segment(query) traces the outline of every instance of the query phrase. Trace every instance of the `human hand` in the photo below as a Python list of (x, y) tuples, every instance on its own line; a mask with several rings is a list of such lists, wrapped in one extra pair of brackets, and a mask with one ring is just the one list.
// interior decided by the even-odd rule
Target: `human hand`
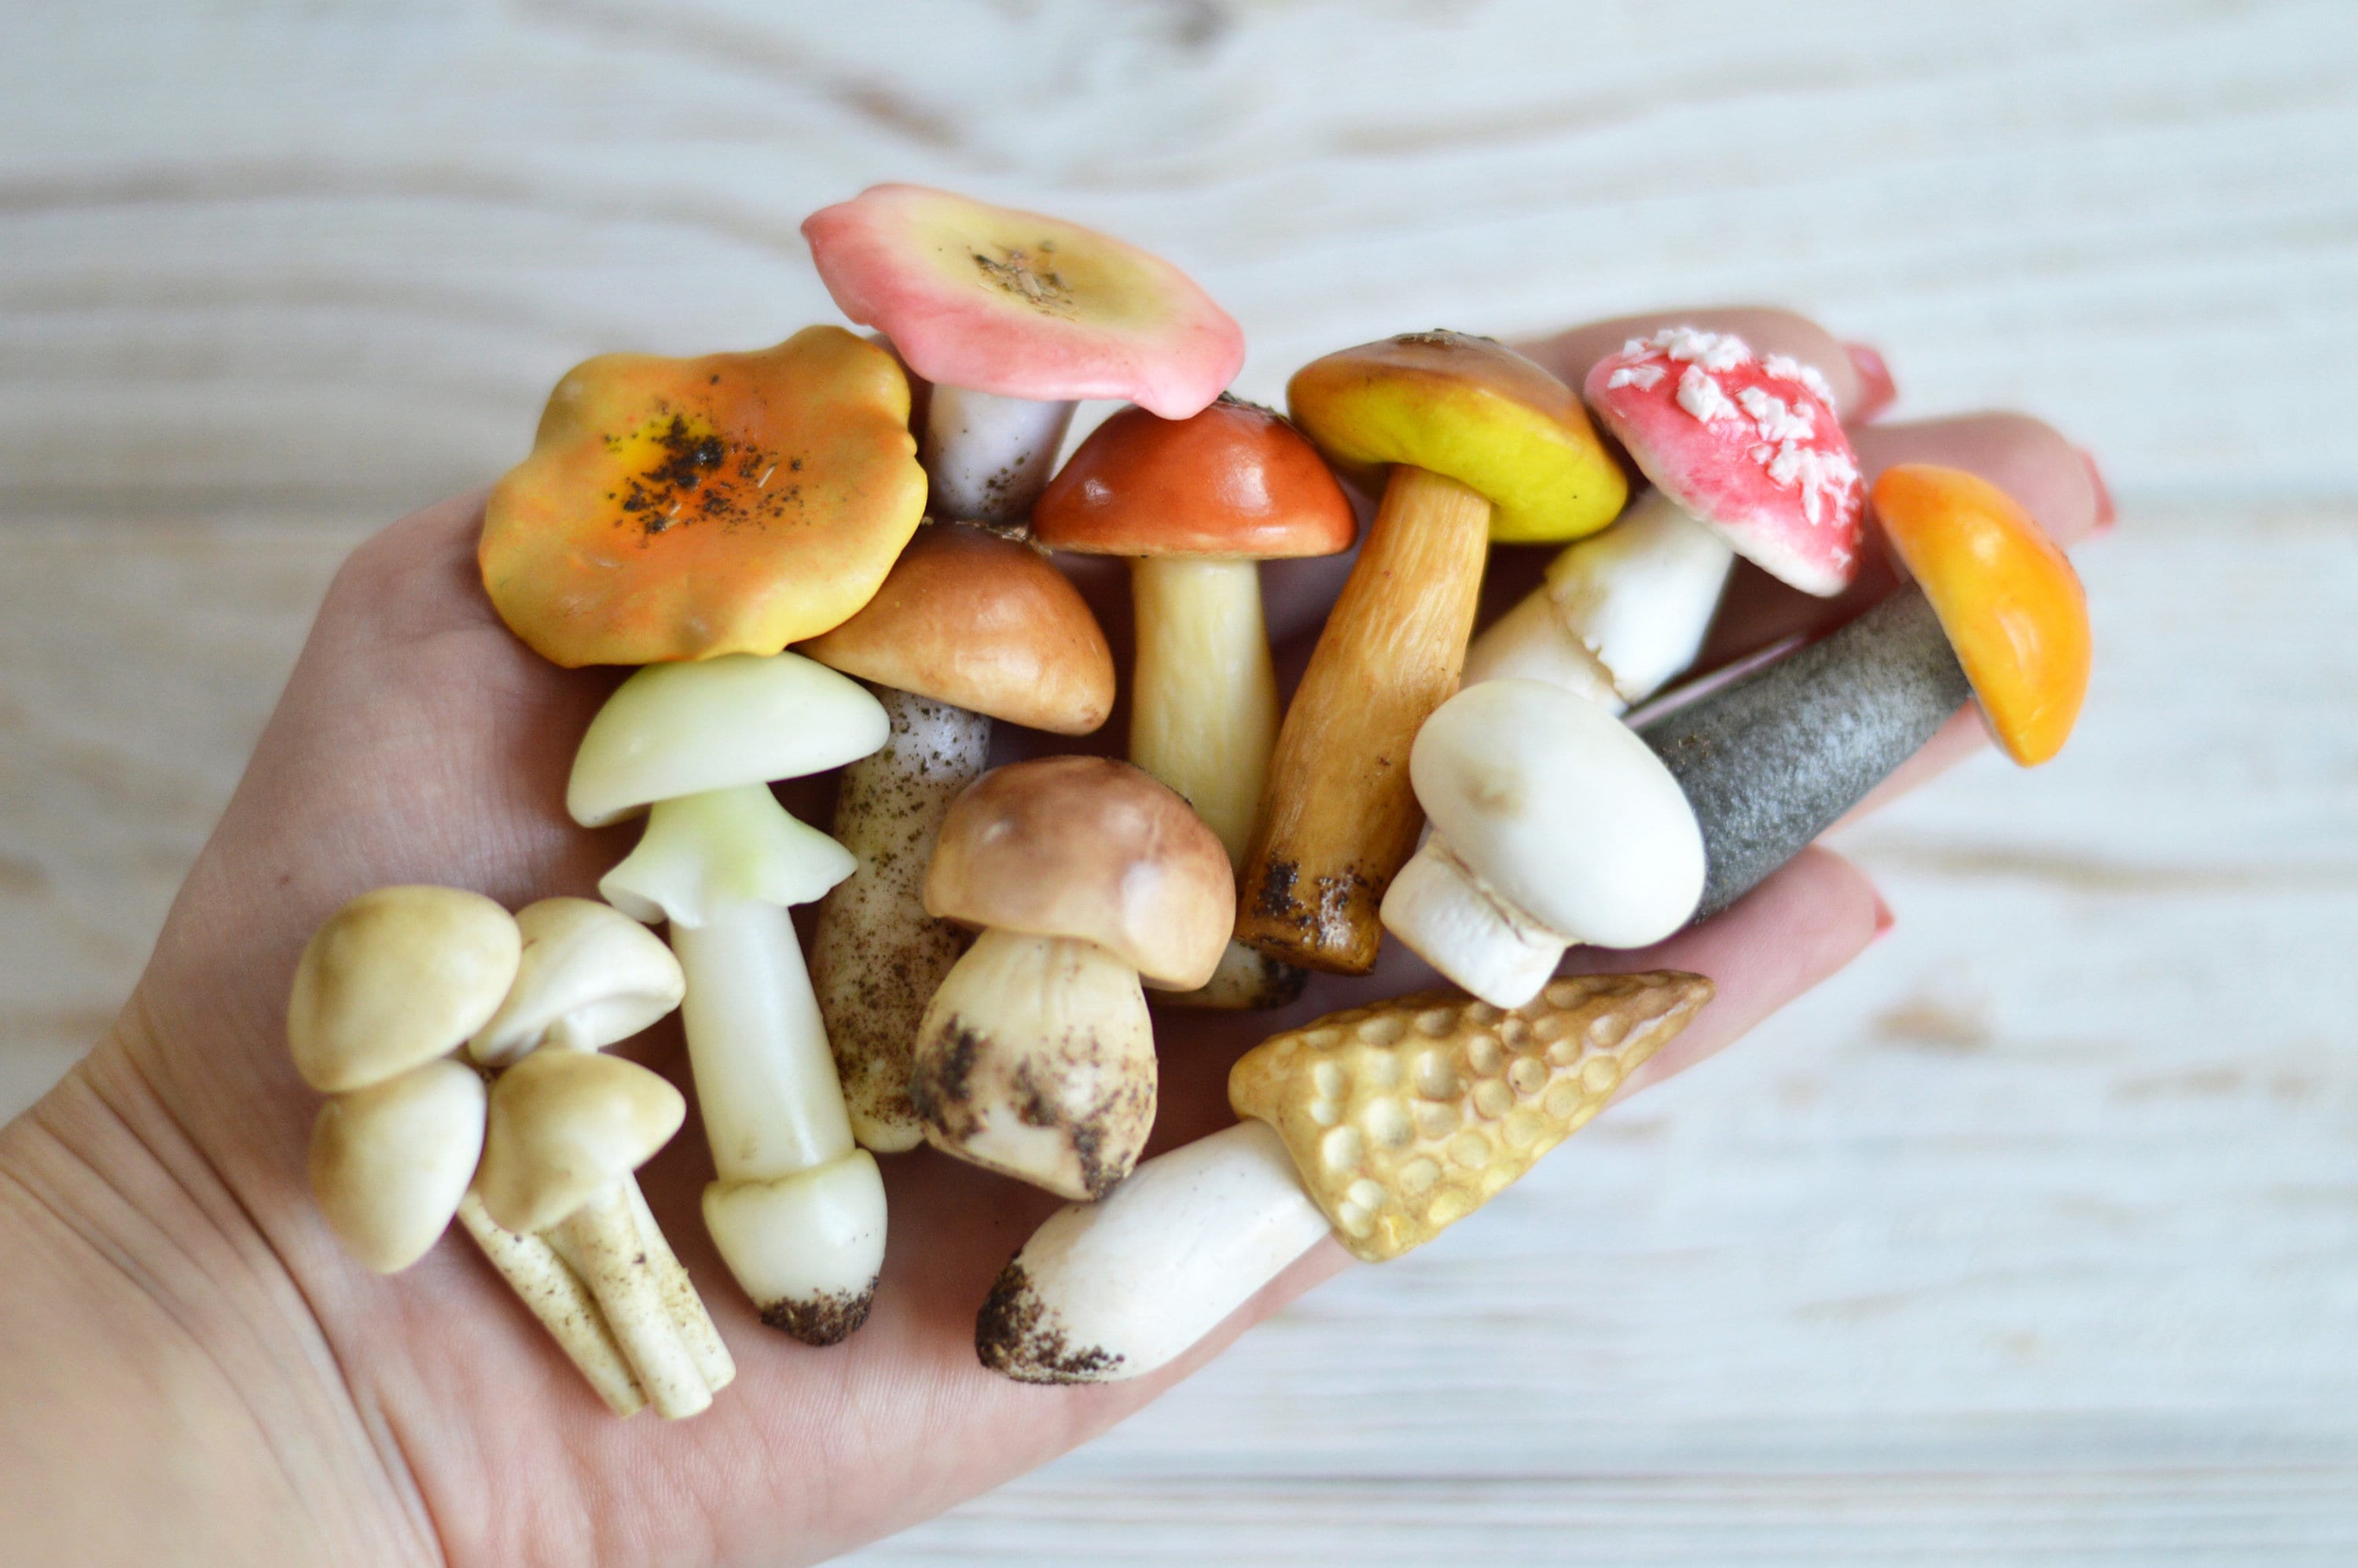
[[(129, 1432), (175, 1438), (148, 1411), (168, 1374), (185, 1436), (246, 1479), (232, 1493), (200, 1487), (187, 1514), (104, 1507), (125, 1485), (81, 1463), (86, 1512), (125, 1538), (199, 1541), (226, 1501), (252, 1510), (237, 1561), (448, 1557), (452, 1562), (816, 1560), (925, 1518), (1077, 1444), (1147, 1402), (1253, 1323), (1347, 1262), (1324, 1242), (1176, 1366), (1133, 1382), (1055, 1390), (1010, 1383), (977, 1364), (973, 1314), (1001, 1267), (1057, 1200), (925, 1150), (885, 1161), (892, 1236), (873, 1316), (847, 1344), (817, 1350), (761, 1327), (704, 1238), (697, 1201), (710, 1167), (700, 1135), (687, 1133), (641, 1173), (648, 1196), (738, 1358), (739, 1380), (692, 1422), (615, 1422), (472, 1249), (450, 1242), (397, 1278), (370, 1276), (344, 1257), (310, 1205), (303, 1153), (319, 1102), (287, 1061), (282, 1019), (294, 961), (312, 926), (345, 898), (384, 883), (429, 881), (477, 889), (512, 907), (554, 893), (590, 894), (637, 829), (579, 830), (562, 807), (573, 749), (617, 673), (557, 670), (523, 648), (494, 616), (474, 572), (480, 496), (427, 508), (368, 542), (344, 566), (237, 794), (179, 894), (146, 975), (109, 1037), (46, 1101), (0, 1137), (7, 1251), (41, 1288), (15, 1336), (71, 1364), (54, 1399), (130, 1400)], [(1885, 918), (1871, 886), (1834, 854), (1811, 850), (1722, 916), (1644, 953), (1577, 953), (1575, 968), (1691, 968), (1714, 979), (1717, 1001), (1626, 1086), (1628, 1093), (1700, 1062), (1857, 955)], [(1314, 977), (1303, 1000), (1279, 1015), (1160, 1011), (1161, 1150), (1226, 1124), (1228, 1065), (1264, 1035), (1324, 1012), (1431, 985), (1432, 974), (1395, 942), (1368, 978)], [(2051, 429), (2013, 415), (1855, 430), (1862, 466), (1942, 460), (1998, 480), (2067, 545), (2097, 525), (2104, 507), (2091, 468)], [(1816, 328), (1779, 312), (1670, 312), (1575, 330), (1528, 350), (1571, 383), (1631, 331), (1675, 318), (1824, 363), (1849, 407), (1870, 401), (1858, 367)], [(1854, 613), (1891, 581), (1873, 562), (1860, 589), (1834, 602), (1808, 600), (1745, 568), (1733, 584), (1711, 658), (1723, 658)], [(1341, 559), (1267, 568), (1269, 619), (1283, 674), (1297, 674), (1347, 566)], [(1126, 663), (1128, 597), (1117, 563), (1069, 563)], [(1494, 611), (1529, 589), (1551, 550), (1498, 551), (1486, 596)], [(996, 762), (1043, 751), (1119, 750), (1120, 714), (1082, 744), (1001, 729)], [(1968, 713), (1887, 786), (1902, 789), (1979, 742)], [(686, 1082), (676, 1025), (663, 1025), (625, 1052)], [(824, 784), (784, 792), (798, 815), (825, 822)], [(70, 1485), (49, 1497), (48, 1518), (80, 1518)]]

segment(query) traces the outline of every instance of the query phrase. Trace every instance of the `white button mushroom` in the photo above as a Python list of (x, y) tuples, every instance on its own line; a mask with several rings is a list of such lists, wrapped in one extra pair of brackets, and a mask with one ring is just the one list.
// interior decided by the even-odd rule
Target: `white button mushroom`
[(1704, 862), (1701, 830), (1674, 778), (1641, 740), (1597, 705), (1541, 681), (1501, 679), (1467, 688), (1437, 709), (1419, 732), (1411, 755), (1411, 779), (1432, 827), (1429, 837), (1388, 891), (1381, 909), (1384, 925), (1450, 979), (1497, 1007), (1517, 1007), (1537, 995), (1571, 944), (1635, 948), (1670, 935), (1691, 916), (1703, 888)]
[(485, 1093), (480, 1074), (460, 1062), (438, 1059), (391, 1079), (332, 1098), (322, 1108), (314, 1127), (309, 1154), (309, 1181), (322, 1214), (352, 1256), (374, 1271), (390, 1274), (406, 1269), (428, 1250), (449, 1225), (474, 1173), (485, 1134)]

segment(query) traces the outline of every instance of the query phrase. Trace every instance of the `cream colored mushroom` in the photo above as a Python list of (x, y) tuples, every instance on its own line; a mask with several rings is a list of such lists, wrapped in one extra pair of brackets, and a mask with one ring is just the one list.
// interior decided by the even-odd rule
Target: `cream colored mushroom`
[(664, 942), (643, 925), (608, 905), (586, 898), (555, 897), (527, 905), (514, 917), (524, 940), (520, 964), (506, 1000), (469, 1043), (475, 1061), (491, 1069), (510, 1065), (540, 1045), (593, 1051), (637, 1034), (678, 1006), (686, 989), (680, 964)]
[(315, 1122), (309, 1154), (309, 1181), (322, 1214), (348, 1251), (367, 1268), (381, 1273), (398, 1272), (422, 1258), (448, 1227), (474, 1173), (484, 1139), (486, 1095), (480, 1074), (460, 1062), (443, 1060), (426, 1063), (396, 1076), (329, 1099)]

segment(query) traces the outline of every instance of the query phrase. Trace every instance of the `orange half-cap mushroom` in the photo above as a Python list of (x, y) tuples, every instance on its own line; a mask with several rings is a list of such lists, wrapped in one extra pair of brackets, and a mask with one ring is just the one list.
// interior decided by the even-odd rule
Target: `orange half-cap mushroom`
[(2070, 562), (2023, 508), (2000, 488), (1972, 473), (1931, 464), (1901, 464), (1884, 470), (1872, 488), (1872, 505), (1897, 556), (1934, 608), (1999, 744), (2019, 765), (2037, 766), (2061, 750), (2081, 709), (2090, 676), (2093, 641), (2083, 588)]
[(571, 370), (553, 392), (529, 457), (500, 481), (489, 499), (478, 557), (484, 583), (503, 621), (531, 647), (558, 665), (642, 665), (741, 653), (768, 654), (841, 623), (874, 593), (921, 520), (927, 487), (908, 427), (908, 383), (891, 353), (837, 327), (809, 327), (772, 350), (679, 360), (636, 354), (600, 355)]
[(918, 186), (888, 183), (812, 214), (802, 226), (822, 281), (849, 318), (885, 332), (914, 372), (936, 384), (1038, 401), (1112, 398), (1132, 401), (1170, 418), (1184, 417), (1206, 406), (1234, 377), (1245, 359), (1242, 329), (1203, 291), (1171, 264), (1109, 236), (1059, 220)]
[(1492, 340), (1450, 331), (1411, 333), (1326, 355), (1297, 371), (1287, 389), (1292, 416), (1330, 459), (1370, 481), (1383, 465), (1404, 464), (1446, 476), (1478, 492), (1492, 504), (1491, 539), (1503, 543), (1558, 542), (1592, 534), (1615, 519), (1627, 499), (1627, 480), (1596, 435), (1576, 393), (1540, 366)]
[(921, 530), (871, 601), (852, 618), (798, 650), (821, 664), (882, 686), (1032, 728), (1066, 734), (1087, 734), (1100, 727), (1111, 710), (1116, 681), (1111, 652), (1102, 630), (1077, 589), (1036, 550), (999, 536), (957, 524), (935, 524)]

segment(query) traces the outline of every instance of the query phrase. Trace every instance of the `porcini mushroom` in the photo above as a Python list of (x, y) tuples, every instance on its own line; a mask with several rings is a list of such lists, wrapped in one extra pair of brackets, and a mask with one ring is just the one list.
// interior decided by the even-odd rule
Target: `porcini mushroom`
[(1578, 942), (1629, 949), (1667, 937), (1687, 921), (1704, 887), (1704, 854), (1701, 832), (1676, 781), (1640, 739), (1603, 707), (1556, 686), (1517, 677), (1469, 687), (1438, 708), (1415, 738), (1409, 772), (1432, 831), (1387, 891), (1381, 908), (1384, 925), (1447, 978), (1496, 1007), (1518, 1007), (1541, 991), (1567, 947)]
[(1475, 642), (1466, 662), (1466, 682), (1525, 676), (1577, 691), (1617, 712), (1642, 700), (1694, 661), (1736, 555), (1741, 554), (1788, 584), (1816, 596), (1832, 596), (1849, 585), (1858, 570), (1865, 492), (1854, 454), (1836, 416), (1833, 391), (1818, 370), (1786, 354), (1758, 356), (1736, 336), (1675, 326), (1633, 341), (1593, 366), (1585, 384), (1588, 404), (1652, 482), (1611, 529), (1567, 547), (1550, 566), (1545, 582)]
[(1137, 1378), (1169, 1364), (1330, 1230), (1357, 1258), (1381, 1262), (1422, 1244), (1496, 1195), (1601, 1109), (1632, 1070), (1679, 1033), (1712, 996), (1711, 982), (1693, 974), (1660, 973), (1560, 979), (1529, 1004), (1506, 1012), (1448, 992), (1429, 992), (1336, 1013), (1272, 1037), (1238, 1061), (1228, 1081), (1239, 1124), (1145, 1162), (1105, 1202), (1063, 1208), (1034, 1233), (1001, 1276), (977, 1320), (977, 1348), (983, 1364), (1019, 1380), (1058, 1384)]
[(925, 478), (914, 458), (908, 381), (888, 352), (837, 327), (809, 327), (772, 350), (676, 360), (636, 354), (601, 355), (570, 370), (552, 394), (529, 457), (496, 484), (487, 502), (478, 564), (492, 601), (510, 628), (538, 654), (561, 665), (641, 665), (737, 653), (766, 654), (838, 624), (873, 594), (923, 514)]
[(1873, 507), (1898, 557), (1916, 579), (1835, 633), (1651, 721), (1639, 732), (1676, 778), (1700, 825), (1708, 869), (1698, 915), (1723, 909), (1808, 845), (1924, 743), (1974, 696), (2001, 746), (2022, 766), (2037, 765), (2060, 751), (2077, 716), (2090, 676), (2091, 641), (2084, 592), (2068, 560), (2010, 495), (1975, 475), (1931, 464), (1904, 464), (1885, 470), (1873, 487)]
[(884, 332), (909, 368), (933, 384), (919, 452), (933, 486), (928, 510), (938, 518), (1020, 524), (1048, 477), (1077, 398), (1124, 398), (1174, 419), (1197, 412), (1231, 381), (1245, 358), (1241, 329), (1172, 265), (1110, 237), (1062, 221), (917, 186), (888, 183), (812, 214), (802, 226), (822, 281), (849, 318)]
[(864, 1322), (882, 1256), (885, 1206), (873, 1157), (854, 1147), (827, 1037), (786, 907), (817, 899), (853, 869), (851, 854), (780, 807), (766, 782), (817, 773), (874, 752), (890, 734), (884, 709), (852, 680), (791, 652), (648, 666), (622, 684), (589, 726), (568, 788), (568, 809), (583, 826), (601, 826), (651, 806), (640, 845), (599, 884), (604, 898), (637, 920), (665, 920), (687, 984), (681, 1014), (717, 1180), (705, 1193), (705, 1221), (725, 1262), (771, 1325), (812, 1343), (836, 1343)]
[(1219, 840), (1175, 794), (1130, 764), (1099, 757), (1047, 757), (989, 772), (956, 800), (944, 822), (925, 887), (926, 910), (981, 931), (940, 984), (923, 1017), (909, 1091), (929, 1142), (958, 1157), (1075, 1198), (1099, 1198), (1129, 1174), (1153, 1121), (1157, 1088), (1152, 1032), (1140, 977), (1178, 989), (1200, 986), (1215, 970), (1235, 916), (1234, 880)]
[[(1348, 500), (1310, 442), (1274, 412), (1225, 397), (1188, 418), (1170, 421), (1137, 406), (1117, 412), (1088, 436), (1051, 481), (1033, 511), (1033, 538), (1053, 550), (1130, 557), (1136, 643), (1129, 747), (1130, 760), (1179, 794), (1218, 835), (1238, 875), (1246, 863), (1278, 729), (1277, 688), (1261, 606), (1258, 560), (1332, 555), (1350, 546), (1357, 526)], [(1161, 1000), (1233, 1008), (1283, 1006), (1302, 990), (1303, 972), (1232, 941), (1212, 982), (1196, 992), (1165, 993)]]
[(846, 768), (838, 793), (833, 835), (857, 860), (857, 868), (821, 903), (811, 950), (811, 977), (841, 1080), (853, 1134), (864, 1147), (885, 1153), (914, 1148), (923, 1131), (908, 1097), (911, 1051), (926, 1002), (966, 942), (962, 931), (926, 914), (921, 891), (942, 817), (954, 798), (985, 771), (993, 719), (1063, 734), (1086, 734), (1102, 726), (1114, 703), (1114, 662), (1101, 629), (1079, 592), (1034, 549), (969, 527), (937, 523), (921, 530), (873, 600), (852, 618), (798, 651), (867, 683), (891, 720), (887, 744)]
[(1489, 540), (1565, 540), (1604, 526), (1622, 508), (1627, 483), (1596, 438), (1574, 394), (1538, 366), (1489, 340), (1430, 331), (1352, 349), (1313, 362), (1294, 375), (1287, 392), (1292, 416), (1332, 460), (1358, 472), (1390, 465), (1380, 506), (1281, 728), (1264, 807), (1240, 888), (1239, 939), (1275, 957), (1318, 969), (1363, 974), (1372, 966), (1380, 938), (1378, 907), (1387, 884), (1414, 848), (1421, 820), (1405, 766), (1416, 729), (1457, 687)]
[[(595, 1192), (595, 1202), (568, 1203), (565, 1214), (523, 1212), (539, 1200), (518, 1195), (522, 1188), (557, 1179), (511, 1140), (485, 1156), (483, 1185), (495, 1193), (496, 1227), (526, 1234), (543, 1229), (590, 1289), (600, 1318), (612, 1325), (638, 1384), (657, 1390), (658, 1412), (676, 1416), (702, 1407), (678, 1380), (683, 1354), (708, 1392), (717, 1392), (734, 1378), (734, 1362), (629, 1172), (654, 1151), (625, 1151), (625, 1167), (611, 1175), (612, 1193)], [(536, 1051), (593, 1052), (636, 1034), (680, 1005), (686, 985), (678, 959), (647, 927), (603, 903), (557, 896), (527, 905), (514, 915), (525, 942), (517, 976), (499, 1011), (470, 1041), (470, 1052), (487, 1067), (509, 1067)], [(640, 1108), (667, 1106), (664, 1095), (624, 1074), (622, 1087), (597, 1091)], [(525, 1125), (525, 1151), (568, 1136), (546, 1126), (547, 1095)], [(520, 1090), (510, 1090), (503, 1102), (513, 1123)]]

